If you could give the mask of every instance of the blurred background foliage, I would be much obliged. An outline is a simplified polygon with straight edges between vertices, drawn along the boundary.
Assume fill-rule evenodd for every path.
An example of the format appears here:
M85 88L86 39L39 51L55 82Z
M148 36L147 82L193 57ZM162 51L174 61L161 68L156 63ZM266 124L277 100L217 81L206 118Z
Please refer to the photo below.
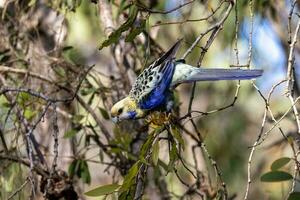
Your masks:
M2 139L0 173L0 199L44 199L59 199L62 192L57 192L53 183L62 183L65 198L93 199L94 194L84 193L98 186L103 186L95 192L104 199L133 199L137 192L139 175L144 177L143 199L149 199L243 199L249 182L247 171L250 151L262 128L266 104L261 95L267 97L273 85L286 78L290 40L288 28L290 8L295 5L290 27L293 34L299 19L300 2L285 0L242 0L238 1L200 0L167 0L163 1L149 0L128 1L124 0L56 0L52 1L40 0L17 1L13 0L0 0L0 87L28 88L53 98L67 98L76 93L72 101L53 102L48 110L47 101L25 92L0 94L0 132ZM230 5L234 5L209 49L204 48L211 35L206 34L186 58L186 63L194 65L201 63L201 67L216 67L227 68L231 65L247 65L249 57L249 44L253 45L250 67L264 69L264 75L255 82L260 91L249 81L242 81L236 102L237 81L205 82L197 84L192 110L206 112L230 105L227 109L209 114L192 114L198 130L202 136L209 155L198 148L196 162L191 151L196 142L182 130L177 134L161 133L159 141L155 135L157 131L146 126L143 120L115 125L110 121L109 110L112 105L127 94L138 73L181 37L184 41L177 55L179 59L193 43L199 35L222 19ZM280 122L285 138L277 127L270 131L269 136L257 147L251 162L251 182L248 199L287 199L292 187L299 192L299 176L297 155L299 151L297 126L293 113L289 112ZM286 95L286 84L282 84L273 92L269 106L277 120L292 106ZM282 157L292 158L278 168L295 177L294 185L289 176L284 182L272 177L264 181L260 177L270 170L271 163ZM185 84L178 87L176 93L178 117L187 115L192 85ZM294 97L299 95L299 62L300 45L296 42L294 55L295 65ZM193 185L195 179L182 163L181 157L197 176L202 173L204 178L194 186L187 187L183 182ZM55 128L53 124L56 116L59 129L57 164L55 160ZM228 190L228 196L224 195L224 189L210 157L215 160ZM101 12L101 2L111 8L112 28L106 13ZM271 115L267 114L264 133L274 125ZM187 117L181 124L196 136L194 129ZM32 141L28 143L27 136L31 129L38 146ZM32 143L34 159L29 159L28 144ZM39 170L29 168L33 162ZM51 177L44 180L43 171ZM50 171L51 166L57 169L54 174ZM204 60L199 59L201 53L205 53ZM238 50L238 61L236 57L235 44ZM184 181L179 180L176 169ZM295 192L294 199L300 197ZM203 196L196 194L198 190ZM161 12L176 9L171 12ZM206 19L199 19L212 15ZM94 66L88 71L89 66Z

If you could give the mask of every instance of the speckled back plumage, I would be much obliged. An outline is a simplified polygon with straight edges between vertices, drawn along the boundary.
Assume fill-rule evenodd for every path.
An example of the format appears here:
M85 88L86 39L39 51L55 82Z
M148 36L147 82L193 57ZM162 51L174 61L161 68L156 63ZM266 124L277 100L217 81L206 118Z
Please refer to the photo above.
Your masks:
M147 94L152 90L154 85L156 85L155 83L159 81L161 77L159 73L158 75L158 68L162 67L160 66L158 67L154 65L156 63L154 63L151 65L142 72L137 78L131 90L129 95L135 99L135 100L139 101Z
M148 94L161 82L164 72L165 74L166 69L165 65L173 61L168 61L158 65L155 63L152 64L141 73L137 78L131 90L129 95L138 101L142 100Z
M180 43L180 41L178 41L172 48L164 54L157 60L155 61L148 67L138 76L136 81L133 86L129 94L129 96L136 100L139 104L142 100L143 102L147 96L164 81L165 81L165 77L169 75L169 79L172 79L175 67L175 55ZM172 68L174 69L169 69ZM170 73L172 74L167 74Z

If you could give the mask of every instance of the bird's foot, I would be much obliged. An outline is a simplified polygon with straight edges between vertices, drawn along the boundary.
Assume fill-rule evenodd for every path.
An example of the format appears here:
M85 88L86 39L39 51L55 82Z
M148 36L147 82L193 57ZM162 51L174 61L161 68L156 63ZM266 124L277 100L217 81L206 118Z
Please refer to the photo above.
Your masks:
M146 121L149 123L150 127L154 128L155 129L160 127L166 124L169 124L172 119L172 115L171 113L161 112L156 111L152 113L146 117Z

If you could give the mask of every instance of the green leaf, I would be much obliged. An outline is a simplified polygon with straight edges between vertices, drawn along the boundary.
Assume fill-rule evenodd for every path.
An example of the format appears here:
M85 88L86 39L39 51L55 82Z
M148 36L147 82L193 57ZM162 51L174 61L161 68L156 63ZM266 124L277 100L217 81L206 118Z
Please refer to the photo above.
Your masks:
M82 179L84 183L90 184L91 182L91 178L90 173L88 168L82 172Z
M104 109L100 107L97 108L99 109L101 114L104 119L109 120L110 118L108 112Z
M30 120L34 118L36 116L37 112L30 109L25 109L24 113L24 117L28 120Z
M29 8L30 7L36 4L36 0L30 0L30 2L28 4Z
M287 200L299 200L300 198L300 192L294 192L290 194Z
M62 48L63 53L65 51L67 51L75 48L72 46L66 46Z
M294 141L294 138L292 136L288 136L287 140L288 138L288 143L291 145L293 145Z
M177 151L176 144L174 141L172 144L171 151L169 151L169 156L170 160L168 166L168 171L166 172L171 172L173 169L175 162L177 158Z
M152 160L154 165L156 166L158 161L159 155L159 146L160 148L159 144L159 140L156 140L156 141L153 146L152 151Z
M68 169L68 173L70 177L73 177L76 172L76 167L78 163L78 160L74 159L76 160L73 160Z
M116 30L109 35L108 39L107 39L100 44L99 50L112 44L117 42L119 39L122 33L123 32L127 30L131 27L132 27L133 23L134 23L138 13L138 10L136 6L133 5L130 7L129 14L127 21L124 23Z
M225 194L223 190L221 189L220 188L217 192L216 197L213 199L217 200L221 200L225 199L224 196L225 198Z
M82 165L83 160L78 160L76 164L75 170L76 174L80 179L81 177L82 169L81 165Z
M81 167L80 165L81 171L81 177L83 181L84 182L88 184L90 184L91 180L91 178L88 165L86 161L84 160L81 161Z
M127 2L127 0L122 0L119 6L118 12L117 15L119 17L121 13L122 13L132 5L130 4L126 4Z
M136 36L140 34L144 29L145 31L146 24L146 20L143 19L138 26L133 27L127 36L126 35L125 42L132 42Z
M72 119L74 123L80 123L80 122L84 117L84 115L81 115L77 114L79 115L74 115Z
M102 163L104 159L104 154L102 150L100 150L99 153L99 158Z
M137 161L129 170L127 175L124 178L123 184L122 185L120 189L120 191L124 191L129 189L132 184L134 184L134 181L137 174L138 173L141 162Z
M1 106L5 107L6 108L10 108L12 106L11 103L7 102L3 102L2 104L1 102Z
M158 159L158 165L162 167L167 173L168 170L168 165L162 161L163 160Z
M120 192L117 199L120 200L133 200L135 195L135 187L131 187L131 188L125 191Z
M0 63L3 63L9 60L10 56L8 55L0 55Z
M142 157L142 159L141 157L139 161L142 163L146 165L150 165L150 164L146 159Z
M261 176L261 181L264 182L275 182L286 181L292 179L293 179L292 175L286 172L282 171L271 171L266 173Z
M81 52L79 48L69 47L65 47L62 52L65 59L69 62L73 64L76 64L81 65L85 63L86 61L86 59L82 52Z
M31 97L30 94L29 94L25 92L20 92L18 95L18 99L17 101L19 104L20 105L23 107L25 107L25 105L29 102L30 102Z
M148 137L148 138L144 144L142 146L140 153L140 157L145 157L146 154L151 146L152 142L153 143L155 136L154 138L154 134L150 134Z
M22 174L20 171L20 164L18 163L12 163L10 164L9 164L5 167L6 171L4 174L2 172L1 177L1 181L2 191L10 192L14 191L14 189L16 186L16 180L21 179L20 181L22 181ZM4 182L3 180L4 178ZM17 182L19 182L18 180Z
M96 92L97 90L97 89L92 87L90 88L84 89L80 91L80 94L84 96L91 94Z
M70 138L75 136L78 132L77 130L71 129L66 132L65 133L63 137L64 138Z
M117 189L121 186L117 184L108 184L110 185L105 185L97 187L83 194L87 195L85 196L90 196L94 197L101 196L105 195L110 194L117 191Z
M171 129L171 133L176 139L182 147L183 150L185 148L185 144L184 139L183 139L181 134L179 130L176 126L172 126Z
M291 159L292 158L285 157L281 157L283 158L280 158L274 161L271 166L271 170L274 171L275 171L281 168L287 164L288 164Z
M8 53L9 53L9 50L7 49L1 52L0 53L0 63L6 62L9 58L10 57Z
M56 74L61 77L64 78L66 77L66 72L64 68L60 66L59 66L55 68L53 68Z

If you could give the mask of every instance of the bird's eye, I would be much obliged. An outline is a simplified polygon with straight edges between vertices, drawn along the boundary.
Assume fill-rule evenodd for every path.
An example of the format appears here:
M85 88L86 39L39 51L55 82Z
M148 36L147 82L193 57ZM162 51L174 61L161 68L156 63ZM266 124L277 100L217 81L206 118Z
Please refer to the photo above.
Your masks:
M123 112L123 108L121 108L118 110L118 114L121 114Z

